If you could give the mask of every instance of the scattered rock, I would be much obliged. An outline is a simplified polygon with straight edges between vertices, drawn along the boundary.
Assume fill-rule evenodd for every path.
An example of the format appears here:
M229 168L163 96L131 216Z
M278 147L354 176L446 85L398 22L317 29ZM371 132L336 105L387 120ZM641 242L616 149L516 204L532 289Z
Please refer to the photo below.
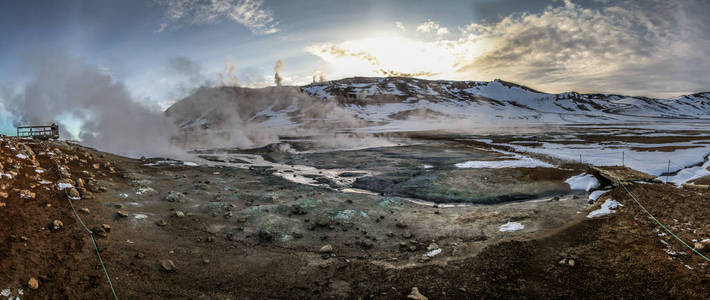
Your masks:
M432 244L429 244L427 248L426 247L427 251L436 250L434 249L439 249L439 248L438 244L434 243L430 243Z
M700 251L701 251L705 249L706 245L700 242L695 242L694 245L695 250Z
M574 267L576 263L574 259L566 259L566 258L559 261L558 264L564 266Z
M184 200L184 195L181 193L174 191L170 191L166 197L164 198L166 201L173 202L183 202Z
M81 208L80 207L79 212L86 214L90 214L90 210L87 208Z
M111 226L108 224L102 224L101 227L102 228L107 232L110 232L111 230Z
M168 259L164 259L160 261L160 265L164 271L171 272L175 271L176 270L176 266L174 262L172 260Z
M359 244L362 248L369 249L375 246L374 245L370 240L363 240L359 242Z
M134 257L138 259L142 259L145 258L145 254L141 252L137 252L139 253L136 253Z
M80 193L79 192L76 188L71 188L68 194L71 199L77 199L81 197Z
M0 207L6 207L6 203L4 202L0 202Z
M413 237L413 234L410 232L404 232L403 234L402 232L402 237L406 239L409 239Z
M410 294L407 297L407 299L418 300L428 300L428 298L422 294L420 292L417 287L412 287Z
M63 228L63 222L59 220L55 220L52 222L51 229L53 231L57 231Z
M166 226L167 224L167 222L163 219L159 219L161 220L156 221L156 225L161 226Z
M30 278L27 284L30 289L34 290L38 289L39 285L39 283L37 279L33 277L31 278Z
M334 250L332 246L333 245L328 244L323 246L322 246L319 251L320 253L325 254L329 254L333 252Z
M120 210L116 212L116 215L121 218L126 218L130 215L127 212Z
M102 227L96 226L98 227L95 227L91 230L94 235L104 238L108 236L106 230Z
M173 215L174 216L180 218L184 217L185 216L184 212L180 211L176 211Z

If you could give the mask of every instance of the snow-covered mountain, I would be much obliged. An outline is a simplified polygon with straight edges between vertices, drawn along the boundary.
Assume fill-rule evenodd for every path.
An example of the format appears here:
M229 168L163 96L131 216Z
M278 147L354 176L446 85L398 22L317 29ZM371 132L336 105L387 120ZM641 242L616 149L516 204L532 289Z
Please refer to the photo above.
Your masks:
M710 92L699 93L668 99L661 99L605 94L582 94L574 92L555 94L545 93L512 83L500 80L488 82L472 81L451 81L441 80L433 81L402 77L369 78L357 77L333 81L309 84L300 89L306 93L327 101L336 101L354 111L362 118L379 120L398 119L407 111L423 111L461 117L481 115L494 115L501 118L536 120L555 119L554 115L571 117L570 122L573 118L606 120L621 119L625 120L632 116L645 117L678 118L710 118Z
M361 127L400 128L412 125L409 121L436 120L458 120L494 124L506 122L557 124L582 123L612 123L656 119L677 119L710 120L710 93L700 93L668 99L661 99L605 94L583 94L572 92L549 94L501 80L488 82L466 81L427 80L399 77L357 77L339 80L315 83L300 87L272 87L257 89L233 87L201 88L192 95L173 105L165 112L182 128L190 129L194 128L230 130L234 128L250 127L255 130L262 128L288 128Z

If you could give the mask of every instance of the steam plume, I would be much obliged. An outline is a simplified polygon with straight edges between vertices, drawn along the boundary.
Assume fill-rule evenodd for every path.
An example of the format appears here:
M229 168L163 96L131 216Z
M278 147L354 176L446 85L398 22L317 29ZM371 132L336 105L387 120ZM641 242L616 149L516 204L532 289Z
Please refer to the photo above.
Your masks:
M26 60L23 65L24 72L32 78L20 91L5 97L9 101L4 105L13 116L15 124L42 124L67 117L79 123L79 127L76 138L80 139L83 144L103 150L131 156L172 153L182 152L171 144L170 137L177 132L177 127L158 110L141 105L134 101L123 84L115 80L97 66L80 61L66 54L47 53ZM64 136L66 136L66 124L60 124Z
M282 70L284 66L284 64L282 60L280 58L276 63L273 69L275 73L274 75L274 79L276 86L281 86L282 84L283 79L280 73Z
M223 70L219 75L222 87L223 86L230 86L234 87L239 86L238 83L237 77L236 77L235 73L237 69L236 65L231 61L227 60L224 64L224 68Z

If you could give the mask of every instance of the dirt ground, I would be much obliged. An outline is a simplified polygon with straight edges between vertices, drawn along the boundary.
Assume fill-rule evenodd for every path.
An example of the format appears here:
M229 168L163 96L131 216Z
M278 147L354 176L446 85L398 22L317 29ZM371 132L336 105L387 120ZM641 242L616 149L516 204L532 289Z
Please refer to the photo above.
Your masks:
M0 180L8 194L0 210L0 299L105 299L113 298L88 234L73 215L65 190L58 190L55 183L71 178L75 187L81 177L88 187L79 191L83 199L72 201L87 226L92 229L107 223L112 228L95 239L119 299L185 298L216 299L405 299L413 286L430 299L533 298L674 298L707 299L710 294L708 263L668 235L642 211L621 187L615 187L590 208L585 195L566 194L561 197L497 205L443 207L413 203L401 198L367 194L347 193L293 183L260 170L186 165L179 163L128 159L61 142L39 142L4 138L0 145L3 174L13 172L12 178L0 175ZM710 191L683 190L666 184L635 183L628 187L658 219L690 244L710 237ZM610 215L593 220L584 217L609 197L625 205ZM497 227L511 220L525 224L524 231L502 234ZM18 144L25 144L34 152L30 160L16 157L24 148ZM443 252L430 258L424 254L436 247ZM60 229L52 230L53 219L63 223ZM36 193L34 199L21 196L29 191ZM29 280L37 279L37 289L30 287Z

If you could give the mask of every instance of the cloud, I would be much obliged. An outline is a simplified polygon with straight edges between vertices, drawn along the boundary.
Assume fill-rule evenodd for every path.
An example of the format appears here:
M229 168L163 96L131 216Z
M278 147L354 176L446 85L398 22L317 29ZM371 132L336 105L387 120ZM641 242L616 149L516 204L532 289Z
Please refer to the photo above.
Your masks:
M465 28L461 38L450 42L449 46L464 49L472 43L483 43L489 47L478 53L460 53L460 72L488 76L505 77L524 82L529 82L554 89L580 89L588 91L610 91L665 96L708 87L691 84L692 78L703 73L705 86L710 81L710 77L703 72L688 72L700 64L709 67L708 35L699 32L692 26L686 26L698 16L688 15L687 7L677 3L655 3L642 6L631 2L618 2L597 10L587 9L566 0L563 6L549 7L540 14L524 14L517 16L509 16L497 23L488 25L472 24Z
M179 27L183 25L190 25L213 24L220 22L226 19L235 21L245 26L254 34L272 34L278 32L278 23L274 18L272 11L263 7L263 1L259 0L154 0L154 2L165 8L164 21L156 31L161 32L170 26Z
M398 21L394 23L396 24L395 25L400 31L405 32L406 30L406 28L403 23L402 23Z
M423 23L418 26L417 26L416 30L419 32L424 33L434 33L439 36L442 36L448 34L449 32L448 28L440 26L440 24L436 22L430 20L428 21Z
M341 67L348 68L347 63L343 60L352 60L364 62L370 66L370 71L376 75L385 76L425 77L430 77L439 74L435 71L412 69L411 67L418 68L417 64L413 62L407 62L410 67L407 71L389 64L382 64L377 55L365 50L361 51L354 51L347 45L337 45L330 43L323 43L309 46L305 50L324 59L333 63L338 63L345 64ZM372 44L378 44L376 41ZM380 43L379 46L385 45Z
M437 33L438 39L432 41L424 39L389 42L397 37L383 38L376 43L360 40L347 41L337 45L327 44L314 45L305 49L331 64L331 73L343 74L356 65L352 60L359 60L363 65L384 66L399 72L433 74L442 79L487 80L499 78L518 82L551 92L574 90L582 92L607 92L664 97L710 89L710 73L704 70L710 69L710 23L705 16L710 15L710 4L702 1L669 2L663 1L639 3L632 1L608 1L595 9L583 7L568 0L548 7L539 13L523 13L506 16L495 22L467 24L453 33L431 20L416 26L417 33ZM380 44L385 44L388 50L380 51ZM418 64L414 71L408 64ZM343 64L346 57L351 60L348 64Z

